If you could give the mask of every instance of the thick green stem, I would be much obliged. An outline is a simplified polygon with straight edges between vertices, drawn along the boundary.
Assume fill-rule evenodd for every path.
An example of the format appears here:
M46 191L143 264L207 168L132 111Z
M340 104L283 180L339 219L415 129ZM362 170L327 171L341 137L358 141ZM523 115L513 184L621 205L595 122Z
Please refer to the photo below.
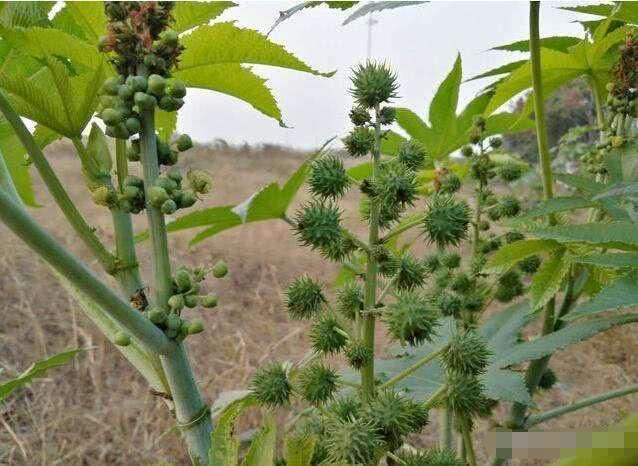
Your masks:
M601 394L586 398L580 401L564 406L530 417L525 424L525 428L528 429L536 425L571 412L591 406L595 404L603 402L630 394L638 392L638 384L634 384L629 386L622 388L606 392Z
M34 221L19 204L12 200L11 196L4 191L0 189L0 219L35 252L83 293L98 304L124 329L148 349L161 354L170 352L174 346L162 332L140 313L132 308L107 286L95 277L80 261L67 251Z
M368 254L368 260L367 264L364 297L364 309L369 310L374 309L376 303L376 299L378 267L377 260L372 254ZM361 370L361 383L363 399L367 401L371 399L375 396L374 373L374 357ZM365 345L370 349L372 354L374 354L375 339L375 315L372 313L367 313L361 318L362 326L362 337ZM371 199L370 216L370 222L368 244L371 248L377 244L379 239L379 206L377 202ZM375 119L374 126L375 142L372 155L373 163L372 179L376 177L379 169L380 157L380 138L381 126L379 120L379 105L375 106Z
M440 355L447 347L444 347L425 356L409 367L399 373L379 386L379 390L380 389L391 387L402 380L408 377L425 365L432 361Z
M468 426L468 422L462 420L461 425L461 434L463 441L463 445L468 465L471 466L477 466L476 457L470 430Z
M445 407L440 410L440 416L439 439L439 447L443 449L452 449L453 437L452 428L453 420L452 413Z
M4 94L0 92L0 111L11 125L31 159L52 196L73 228L83 241L95 255L101 264L108 273L114 273L116 259L105 247L77 209L46 159L40 148L18 114L14 110Z
M212 422L194 378L183 343L176 343L171 354L161 356L162 365L172 394L177 421L182 427L182 433L185 439L192 462L199 465L207 464L211 440ZM152 263L154 279L154 304L163 308L168 308L167 302L172 293L171 271L166 228L163 213L148 202L150 188L155 185L159 174L159 170L154 123L154 111L141 112L140 152L147 203L146 207L152 248Z

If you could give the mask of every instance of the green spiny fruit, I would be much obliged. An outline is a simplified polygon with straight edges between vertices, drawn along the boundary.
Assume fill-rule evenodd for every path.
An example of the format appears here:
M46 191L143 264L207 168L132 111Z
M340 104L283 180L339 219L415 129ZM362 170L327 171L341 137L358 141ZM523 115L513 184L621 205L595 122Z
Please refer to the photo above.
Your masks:
M182 294L176 294L169 297L168 302L168 306L174 311L179 311L183 308L185 304L184 302L184 298Z
M330 247L331 243L335 243L341 239L341 233L340 220L341 214L338 208L331 204L326 204L316 201L311 201L303 206L296 214L296 234L302 244L313 248Z
M349 116L352 123L356 126L363 126L371 121L371 117L368 109L362 106L356 106L350 111Z
M212 178L208 173L203 170L190 170L187 174L187 178L191 187L196 193L202 194L206 194L211 191L212 183Z
M330 413L336 415L338 419L345 421L355 418L360 417L362 409L362 404L359 398L354 396L344 396L336 399L328 408Z
M189 271L184 268L179 268L175 273L173 277L173 281L176 288L178 292L183 293L190 291L193 285L192 277Z
M434 298L436 305L441 315L446 316L452 316L457 317L459 314L463 306L463 302L460 296L455 294L444 291L439 291Z
M228 272L228 267L225 261L221 260L220 260L213 266L212 271L212 273L215 278L222 278L226 276Z
M418 142L414 140L408 140L401 145L397 153L397 159L402 165L411 170L415 171L419 169L424 165L426 158L426 153L424 147Z
M422 261L418 260L409 254L405 254L400 257L396 263L396 272L395 285L398 290L409 290L422 287L427 274L427 270L425 265Z
M497 173L500 178L504 181L509 183L518 180L522 176L524 171L523 167L520 163L512 162L505 162L497 167Z
M518 264L519 269L523 272L527 274L532 274L537 271L541 264L541 258L537 255L533 255L521 260Z
M177 205L174 200L170 199L168 199L161 205L160 209L162 213L166 215L170 215L176 212L177 208Z
M351 340L346 347L344 353L349 365L358 371L372 361L373 353L371 349L363 341L357 340Z
M183 152L193 147L193 144L191 138L186 134L182 134L177 138L176 142L176 146L178 151Z
M161 208L161 206L171 198L165 189L159 186L153 186L149 188L148 197L149 195L149 201L151 205L157 208Z
M184 104L183 99L175 98L169 95L164 95L159 99L158 106L161 109L167 112L174 112L180 109Z
M367 63L360 65L354 70L351 79L353 86L351 93L359 105L369 108L373 108L377 105L387 102L397 96L396 92L398 88L397 80L396 76L387 65L368 61Z
M455 246L466 237L470 218L470 209L467 203L463 201L457 201L453 197L446 195L435 195L429 205L423 223L423 227L430 241L436 243L439 247L443 248L450 245Z
M466 466L466 462L457 457L456 453L451 450L427 450L420 452L411 452L401 453L398 455L401 460L403 466Z
M315 404L320 404L332 399L337 389L339 377L335 370L320 363L316 363L306 368L299 374L299 389L302 396L306 401Z
M167 328L171 330L177 330L181 327L182 323L182 318L181 320L180 316L175 313L170 313L167 315L166 324Z
M363 291L360 285L359 285L354 281L350 281L336 291L336 310L350 320L354 320L358 312L363 309L364 302L363 299Z
M272 407L282 406L288 403L292 392L292 387L286 369L280 364L274 363L264 367L258 368L253 376L251 388L255 397L261 404Z
M148 311L148 316L151 321L152 322L157 325L164 323L167 317L167 313L164 309L157 307L151 307Z
M187 330L188 334L196 334L200 333L204 331L204 325L202 321L200 320L193 320L188 326Z
M481 336L472 330L462 332L457 331L443 352L441 357L444 367L449 371L456 372L468 376L476 376L482 374L486 369L491 354L486 344Z
M349 154L354 157L361 157L367 155L372 151L375 142L374 133L370 128L359 126L353 129L343 140L344 145Z
M315 319L309 331L309 336L313 347L317 352L329 354L341 351L347 345L347 337L343 334L343 330L337 318L330 313L324 313Z
M295 320L308 319L316 315L327 301L323 294L321 285L316 282L309 277L305 276L296 279L289 285L286 294L286 306L290 318Z
M403 437L417 428L421 428L424 423L421 418L423 414L420 409L416 414L420 417L415 423L414 414L415 409L418 409L417 404L410 401L401 394L392 390L383 390L370 403L368 409L368 415L379 427L385 441L389 448L393 450L397 448L401 445Z
M519 200L516 197L507 195L501 198L499 203L501 212L503 216L508 217L512 217L516 216L520 212L521 208Z
M151 95L144 92L135 92L134 97L134 102L141 111L154 109L157 103L156 99Z
M483 395L483 387L482 383L477 377L471 376L467 376L454 372L448 374L446 386L446 407L456 416L464 418L483 410L486 399Z
M445 267L449 269L455 269L459 267L461 262L461 257L459 253L453 252L449 252L441 254L440 259L440 263Z
M350 256L353 252L357 250L358 246L349 235L341 234L338 240L332 243L319 247L318 249L322 256L329 260L338 262L342 262Z
M557 381L557 377L554 371L550 368L546 368L542 374L538 384L539 388L546 390L551 389Z
M317 159L312 162L309 177L309 184L311 191L315 196L323 198L331 198L336 199L341 197L349 187L350 181L342 162L339 158L333 155L328 155Z
M328 460L333 463L353 465L361 465L370 463L375 457L376 451L384 445L383 439L379 429L373 421L366 418L350 418L345 420L335 417L327 421L325 431L325 446L328 452Z
M450 284L450 288L455 291L459 293L463 294L467 292L471 289L474 284L473 280L466 273L462 272L454 276Z
M414 172L406 168L401 164L387 166L379 172L373 182L374 199L382 205L395 206L401 209L414 205L414 201L417 196L417 191L416 178Z
M461 179L456 174L452 173L448 173L441 178L441 183L438 192L442 194L452 194L458 191L461 187Z
M395 121L396 115L396 109L393 107L387 106L381 108L379 114L379 123L382 125L391 125Z
M100 115L105 124L112 126L119 124L123 119L122 113L114 108L107 108L102 111Z
M168 79L166 83L166 90L165 88L167 94L174 98L181 99L185 97L186 93L186 87L183 81L176 79Z
M425 266L427 271L431 273L435 272L441 264L441 259L439 254L434 253L424 256L423 262Z
M499 149L502 145L502 139L498 137L491 137L489 141L490 147L494 149Z
M384 319L388 326L389 333L397 340L403 343L407 343L413 346L417 346L426 341L430 341L435 335L438 324L438 314L435 306L432 301L420 293L412 291L400 293L396 302L388 305L384 315Z

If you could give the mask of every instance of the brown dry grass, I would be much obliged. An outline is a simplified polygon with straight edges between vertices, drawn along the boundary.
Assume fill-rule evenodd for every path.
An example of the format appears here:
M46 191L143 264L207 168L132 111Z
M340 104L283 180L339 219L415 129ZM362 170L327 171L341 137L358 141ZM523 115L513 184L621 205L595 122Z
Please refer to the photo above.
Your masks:
M37 258L4 228L0 228L3 247L0 256L0 280L2 324L0 328L0 366L3 378L18 373L32 361L70 347L91 347L69 367L55 370L48 377L13 395L0 409L0 464L23 465L130 465L162 463L187 464L182 445L162 402L149 393L142 380L81 313ZM220 234L192 249L186 248L192 233L175 234L170 239L175 263L194 265L225 258L232 270L226 281L210 283L220 296L221 307L204 313L206 332L189 340L190 351L205 398L212 402L221 391L246 387L254 368L269 359L299 358L307 348L303 325L289 322L282 308L282 288L295 276L307 271L328 283L337 268L297 245L285 222L272 221L250 225ZM551 362L561 383L540 397L539 405L546 409L638 379L638 326L627 326L609 331L557 355ZM251 194L257 187L272 180L283 181L303 159L304 154L273 148L261 150L230 149L223 151L198 148L182 163L214 172L215 189L207 204L216 205L236 202ZM73 153L68 145L58 144L47 150L51 160L68 186L72 196L107 243L113 244L108 214L93 207L82 184L77 182L80 176ZM567 428L614 423L627 412L638 410L638 396L615 400L548 423L546 427ZM45 207L32 211L45 227L80 257L87 258L87 252L78 242L38 183L39 200ZM148 270L148 251L140 255L144 271ZM432 428L419 443L433 439ZM139 227L143 227L143 216L138 217ZM354 199L348 199L349 207L354 207ZM514 464L543 464L523 461Z

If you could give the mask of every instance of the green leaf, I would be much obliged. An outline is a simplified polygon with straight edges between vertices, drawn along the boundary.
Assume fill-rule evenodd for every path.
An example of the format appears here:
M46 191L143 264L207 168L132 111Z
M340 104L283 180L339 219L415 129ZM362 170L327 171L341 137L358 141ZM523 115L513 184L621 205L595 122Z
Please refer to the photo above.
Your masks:
M530 256L555 250L561 245L555 241L549 240L527 239L523 239L503 246L492 255L489 258L483 270L489 273L502 273L508 270L520 261Z
M313 436L309 436L293 435L295 434L287 436L285 443L285 457L287 466L310 466L317 439Z
M36 26L44 27L49 25L48 15L52 8L56 2L46 1L26 1L22 2L12 1L8 1L0 3L0 25L7 27L20 27L24 28Z
M542 263L538 271L534 274L530 288L530 294L533 309L539 309L552 299L560 289L565 278L568 274L570 269L570 263L565 256L564 251L560 251Z
M606 253L585 255L572 257L572 261L574 262L593 265L600 267L613 268L620 268L633 267L638 268L638 253Z
M172 13L175 20L171 28L180 33L197 26L205 24L221 15L224 11L231 7L236 6L236 4L230 1L211 1L207 2L193 1L181 1L176 3Z
M580 305L567 314L565 320L572 320L606 311L632 307L638 305L638 273L634 272L620 277L606 286L597 294L587 302Z
M555 213L569 211L586 208L594 207L596 204L590 200L582 197L575 196L571 197L558 197L542 201L537 204L532 208L516 218L516 220L523 219L529 219Z
M0 401L8 397L14 390L27 384L37 378L42 378L48 370L68 364L72 360L75 355L84 350L80 349L74 349L63 352L42 360L36 361L25 371L17 377L4 382L0 386Z
M558 173L555 176L556 180L561 182L569 186L579 190L585 194L590 195L598 193L605 189L605 185L590 178L578 175Z
M274 462L274 458L276 443L276 424L273 416L269 414L265 416L262 427L253 440L251 444L244 460L241 466L272 466Z
M372 1L364 4L351 14L343 21L342 25L346 25L355 20L369 14L369 13L381 11L388 9L393 9L401 7L417 5L427 3L424 1Z
M365 162L360 164L359 164L352 167L347 170L348 175L358 181L361 181L367 177L371 176L373 168L373 162Z
M240 414L246 409L256 404L256 399L251 395L247 395L232 402L222 411L217 420L216 426L211 435L211 448L209 452L209 464L217 466L237 466L239 457L239 450L240 442L235 433L235 423Z
M488 77L497 76L510 73L528 62L528 60L518 60L498 67L488 71L472 77L466 80L467 82Z
M638 321L638 314L628 314L626 315L616 316L593 319L584 323L571 324L558 331L539 337L534 340L516 345L509 353L504 355L498 362L498 366L509 366L540 358L546 356L566 347L589 338L612 327Z
M390 130L381 141L381 153L387 155L393 155L397 154L401 146L407 139L391 130Z
M498 369L494 366L490 366L482 378L485 396L491 399L500 400L512 401L528 405L533 401L527 388L523 374L504 369Z
M591 199L596 200L612 197L625 196L629 196L638 194L638 183L634 182L619 182L600 192Z
M567 52L570 47L580 42L580 38L569 36L551 36L549 37L541 38L540 43L541 47L555 50L563 52ZM529 40L523 40L492 48L492 50L512 51L523 52L529 52Z
M177 123L177 112L167 112L160 109L156 109L155 114L155 127L161 139L166 141L170 141L172 136L176 129Z
M104 134L97 124L93 122L87 144L87 150L89 155L103 176L108 176L112 167L112 159L107 140Z
M574 225L562 225L537 229L533 229L528 233L543 239L554 240L560 243L570 244L573 243L582 243L601 247L614 248L625 250L634 250L638 249L638 224L630 222L617 221L608 223L593 223Z
M65 2L64 7L59 11L53 19L53 25L54 27L85 41L92 44L96 47L101 36L106 35L106 17L104 11L104 6L102 2L93 1L75 2Z
M458 103L459 90L462 74L461 55L457 55L453 68L441 84L433 98L430 106L428 119L433 128L440 128L438 130L453 131L456 117L456 111Z
M405 132L412 138L421 141L426 141L433 137L431 127L430 129L420 117L410 110L406 108L396 108L396 121Z

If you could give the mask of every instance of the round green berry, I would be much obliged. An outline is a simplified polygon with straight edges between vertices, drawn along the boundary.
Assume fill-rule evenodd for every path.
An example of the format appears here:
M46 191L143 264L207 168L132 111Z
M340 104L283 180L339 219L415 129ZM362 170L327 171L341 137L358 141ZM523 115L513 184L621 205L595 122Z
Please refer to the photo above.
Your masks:
M213 294L209 294L202 297L201 297L200 301L202 306L208 308L213 308L217 306L218 304L218 299L217 295Z
M127 334L123 332L119 331L120 332L117 332L114 338L114 342L116 345L124 347L130 345L131 341L130 336Z
M193 147L193 144L191 139L189 135L185 134L181 134L177 139L175 142L176 142L176 146L178 151L183 152Z

